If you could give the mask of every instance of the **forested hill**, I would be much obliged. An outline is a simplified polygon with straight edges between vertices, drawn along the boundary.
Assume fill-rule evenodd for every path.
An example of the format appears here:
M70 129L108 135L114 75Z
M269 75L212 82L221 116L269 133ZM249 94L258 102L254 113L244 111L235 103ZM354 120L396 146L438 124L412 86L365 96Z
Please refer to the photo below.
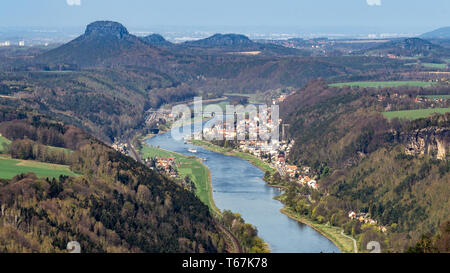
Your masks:
M340 226L358 238L361 248L370 240L383 241L383 249L402 252L419 240L422 234L435 234L444 222L450 220L450 205L448 197L450 176L450 113L443 115L437 115L412 121L395 119L388 121L382 114L386 109L397 110L432 107L432 102L421 104L414 102L417 95L429 92L446 92L447 87L437 87L426 89L409 87L377 89L350 87L329 87L324 81L314 81L288 98L280 107L284 122L290 124L290 134L296 141L290 156L291 162L301 166L311 166L314 172L309 175L318 177L320 195L313 195L313 201L307 205L311 217ZM375 232L370 226L348 219L348 211L364 212L387 229L387 233ZM311 202L307 200L298 201L302 193L292 188L287 203L294 208L300 206L297 202ZM441 102L443 107L448 107L448 100Z
M264 44L253 41L246 36L241 34L215 34L211 36L203 39L192 41L188 41L177 45L178 48L186 48L207 50L206 52L226 53L257 54L272 56L310 56L310 53L303 50L295 49L273 44Z
M0 112L0 133L12 141L10 156L19 159L47 161L51 158L58 158L74 172L81 176L75 177L61 176L57 179L38 178L32 173L19 175L11 179L0 179L0 243L2 252L60 252L65 251L68 241L79 241L83 252L225 252L224 244L207 207L191 193L132 159L119 153L91 137L75 127L51 120L43 116L1 107ZM56 148L48 149L47 145L64 148L73 151L65 156L55 156Z
M205 99L222 97L224 93L261 93L281 89L299 88L310 80L318 77L329 78L343 77L350 72L357 75L366 73L369 69L371 74L386 73L400 64L395 60L383 60L380 66L380 59L371 57L319 58L294 56L286 57L282 54L258 54L254 55L236 54L242 50L262 50L260 46L273 51L289 49L276 45L261 45L239 35L223 35L197 42L209 48L180 45L168 45L162 36L154 35L144 38L140 38L130 34L124 26L116 22L100 21L88 25L84 34L69 43L36 56L35 49L21 51L20 55L13 50L4 59L0 53L0 67L7 66L0 73L0 94L19 99L14 101L0 98L0 103L13 104L17 106L30 108L68 123L73 124L109 144L116 138L126 136L142 125L145 119L144 113L151 108L157 108L161 105L188 101L197 95Z
M450 39L450 27L446 26L448 27L443 27L420 35L421 38L426 39Z
M165 39L164 37L159 34L152 34L141 38L141 39L150 44L160 46L173 46L173 44Z
M55 49L51 50L36 58L35 63L40 64L66 64L75 65L78 67L91 67L103 65L122 64L128 64L137 62L141 58L147 59L152 58L155 63L162 57L160 49L153 47L139 38L129 33L127 29L119 23L108 21L97 21L88 25L84 34L64 45Z
M405 57L430 57L434 58L449 57L450 55L450 49L441 46L420 38L408 38L406 39L402 39L390 41L375 47L364 50L357 53L359 54L380 55L384 55L391 54L396 56Z
M248 48L255 47L256 43L250 40L247 36L243 35L235 34L216 34L212 36L204 39L186 42L182 45L186 46L197 47L209 48L220 47L232 47L234 46L238 48Z

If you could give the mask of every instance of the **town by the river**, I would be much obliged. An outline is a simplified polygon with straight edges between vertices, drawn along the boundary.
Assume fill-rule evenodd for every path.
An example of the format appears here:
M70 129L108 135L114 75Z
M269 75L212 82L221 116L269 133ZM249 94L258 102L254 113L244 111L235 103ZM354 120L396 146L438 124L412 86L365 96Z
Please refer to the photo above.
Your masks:
M301 253L340 252L337 246L321 234L307 225L299 223L279 211L284 206L273 198L281 194L279 189L268 186L263 179L264 172L243 159L218 153L187 143L182 140L175 140L171 135L171 131L145 140L148 145L187 155L193 155L189 150L196 149L196 156L204 159L204 164L210 169L214 203L221 210L230 210L241 214L246 221L257 227L259 236L269 244L272 253Z

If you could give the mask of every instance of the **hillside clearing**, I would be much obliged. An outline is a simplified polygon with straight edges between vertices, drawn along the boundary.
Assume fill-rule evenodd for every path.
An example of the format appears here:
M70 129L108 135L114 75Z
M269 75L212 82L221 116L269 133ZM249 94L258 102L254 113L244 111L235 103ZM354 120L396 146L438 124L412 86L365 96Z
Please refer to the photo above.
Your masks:
M350 86L351 87L377 87L379 88L386 87L411 86L421 87L425 87L436 84L436 83L432 82L414 81L362 81L360 82L349 82L339 83L329 84L329 86L336 87Z
M389 120L394 119L392 118L407 119L412 120L427 117L435 113L446 114L444 113L450 112L450 108L432 108L430 109L425 109L407 110L399 111L383 112L382 114Z
M71 171L68 166L55 164L45 163L35 161L27 160L19 160L4 156L0 156L0 178L6 179L10 179L19 174L33 172L39 177L45 177L56 178L61 175L72 176L79 176L79 175Z

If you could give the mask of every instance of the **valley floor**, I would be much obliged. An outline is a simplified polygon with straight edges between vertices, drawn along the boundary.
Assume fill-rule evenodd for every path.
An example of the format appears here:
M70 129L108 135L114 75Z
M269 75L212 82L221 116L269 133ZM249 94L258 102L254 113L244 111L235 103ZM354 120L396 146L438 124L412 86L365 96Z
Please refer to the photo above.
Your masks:
M188 156L181 154L169 151L159 148L149 146L143 142L143 147L140 152L141 157L144 159L146 158L163 157L163 158L172 157L176 158L176 163L180 178L185 178L183 177L189 176L195 184L196 190L196 194L202 202L206 204L210 208L212 212L219 215L221 214L220 210L215 205L212 195L212 188L211 183L210 172L208 168L203 164L202 164L200 159L192 156Z
M350 236L343 234L342 228L332 226L324 224L320 224L313 221L305 217L303 217L290 210L289 208L285 207L280 211L292 219L304 224L308 225L316 230L336 245L342 252L347 253L359 252L356 245L356 240ZM239 157L248 161L255 166L259 168L264 171L275 172L276 170L266 162L250 154L242 152L236 151L218 146L208 142L199 140L194 140L191 142L195 145L201 146L205 148L214 152L221 153L227 155Z

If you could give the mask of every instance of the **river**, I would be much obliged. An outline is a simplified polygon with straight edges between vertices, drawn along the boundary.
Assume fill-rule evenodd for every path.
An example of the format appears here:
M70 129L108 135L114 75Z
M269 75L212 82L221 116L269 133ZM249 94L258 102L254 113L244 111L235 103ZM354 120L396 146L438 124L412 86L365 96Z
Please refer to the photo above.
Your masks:
M263 181L264 172L243 159L213 152L203 148L187 144L182 140L176 141L169 132L152 137L146 141L148 145L160 147L167 150L188 155L193 155L206 159L205 164L210 170L214 202L220 210L229 210L240 213L247 222L257 227L259 236L268 243L272 253L304 253L341 252L331 241L312 228L289 218L279 211L283 206L280 202L272 199L280 194L280 190L269 186ZM192 154L187 150L194 146L198 153Z

